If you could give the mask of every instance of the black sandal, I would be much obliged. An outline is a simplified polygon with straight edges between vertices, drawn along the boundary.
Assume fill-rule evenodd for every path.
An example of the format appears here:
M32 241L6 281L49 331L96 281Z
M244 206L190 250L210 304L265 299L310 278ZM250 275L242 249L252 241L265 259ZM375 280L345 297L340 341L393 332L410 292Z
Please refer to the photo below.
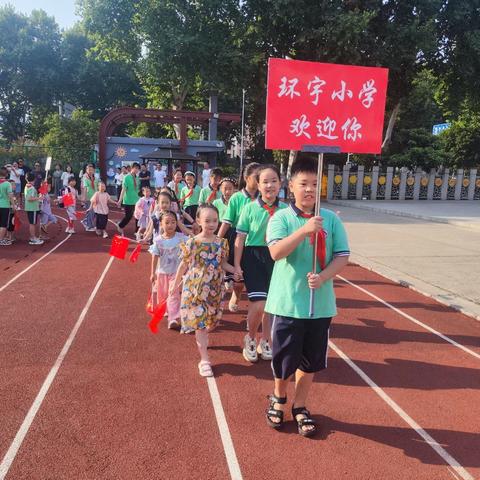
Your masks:
M282 410L275 409L274 406L277 403L283 405L287 403L287 397L277 397L274 395L268 395L267 397L270 402L269 408L266 412L266 416L267 424L271 427L275 429L279 429L283 426L284 414ZM271 417L280 419L276 422L271 420Z
M310 412L305 407L301 407L295 408L292 407L292 415L294 420L297 424L298 432L301 436L310 437L316 434L317 430L316 423L311 417ZM307 430L303 430L305 426L313 426L313 428ZM299 415L304 415L305 417L298 420L295 418Z

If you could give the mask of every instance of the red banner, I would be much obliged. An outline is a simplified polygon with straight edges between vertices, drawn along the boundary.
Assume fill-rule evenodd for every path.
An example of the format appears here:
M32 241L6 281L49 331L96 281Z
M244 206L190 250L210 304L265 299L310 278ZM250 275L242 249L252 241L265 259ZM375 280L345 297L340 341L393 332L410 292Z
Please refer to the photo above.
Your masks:
M339 146L342 152L357 153L380 153L381 149L388 76L388 69L384 68L355 66L270 58L268 72L266 125L266 149L283 149L302 150L303 145Z

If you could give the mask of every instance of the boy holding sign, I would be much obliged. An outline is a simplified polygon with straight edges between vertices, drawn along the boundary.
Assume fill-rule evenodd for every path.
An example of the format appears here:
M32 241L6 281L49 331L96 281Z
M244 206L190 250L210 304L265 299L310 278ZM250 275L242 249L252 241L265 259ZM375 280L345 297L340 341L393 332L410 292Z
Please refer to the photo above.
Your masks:
M317 166L313 160L299 160L292 166L290 188L295 200L288 208L278 211L270 221L267 230L267 243L272 257L275 262L265 310L273 316L272 333L272 367L275 379L274 394L270 396L270 404L266 414L267 423L274 428L282 427L288 382L295 374L295 396L292 408L292 415L297 424L299 435L312 437L316 432L316 425L305 405L314 373L326 368L329 326L336 313L336 304L332 278L348 264L349 248L346 233L341 221L332 211L321 209L321 216L314 216L317 193ZM318 275L311 272L313 261L313 241L318 234L325 235L325 249L319 249ZM315 299L313 317L309 312L310 288L315 290ZM325 269L320 268L325 261Z

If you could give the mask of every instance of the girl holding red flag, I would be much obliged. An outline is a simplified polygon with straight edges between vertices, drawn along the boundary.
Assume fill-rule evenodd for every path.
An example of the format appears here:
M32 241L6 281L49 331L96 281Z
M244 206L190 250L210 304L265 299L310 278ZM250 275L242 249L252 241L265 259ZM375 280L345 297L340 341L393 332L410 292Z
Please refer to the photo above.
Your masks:
M183 188L180 195L179 202L187 213L194 219L196 218L196 213L198 208L200 195L201 191L201 187L197 185L196 180L196 175L190 171L185 172L185 180L187 185Z
M268 223L277 210L288 207L285 203L280 202L278 196L281 184L278 168L274 165L261 165L257 171L258 188L260 195L256 200L244 206L236 227L237 235L235 242L234 264L237 276L243 275L248 296L249 304L247 322L249 331L244 338L243 357L248 361L254 363L258 361L258 354L264 360L271 361L270 336L270 316L263 314L274 263L270 255L266 241L266 232ZM257 347L257 334L261 323L262 331L260 341Z
M178 328L180 324L180 291L179 287L170 289L174 281L177 270L180 263L180 244L185 242L189 238L185 235L177 231L177 217L175 213L171 211L165 211L159 213L159 220L162 232L155 236L152 244L148 251L152 254L151 273L150 277L152 284L156 286L157 294L157 304L159 305L166 300L166 310L168 317L168 329Z
M74 222L77 218L76 213L76 209L77 191L75 187L76 183L75 177L73 175L68 178L68 184L62 191L62 196L57 199L60 207L64 206L66 209L68 220L67 228L64 232L71 234L75 234ZM71 198L70 205L65 205L63 202L63 197L70 196Z
M234 267L228 264L228 242L215 235L219 222L218 211L212 204L202 204L198 209L196 220L202 229L201 233L190 239L184 244L180 246L182 250L182 262L177 271L174 283L170 286L170 292L174 292L184 280L181 301L181 310L182 332L187 333L194 330L200 355L200 361L198 365L200 375L206 377L213 376L211 365L208 353L208 332L214 328L222 315L221 303L224 291L224 271L234 273Z

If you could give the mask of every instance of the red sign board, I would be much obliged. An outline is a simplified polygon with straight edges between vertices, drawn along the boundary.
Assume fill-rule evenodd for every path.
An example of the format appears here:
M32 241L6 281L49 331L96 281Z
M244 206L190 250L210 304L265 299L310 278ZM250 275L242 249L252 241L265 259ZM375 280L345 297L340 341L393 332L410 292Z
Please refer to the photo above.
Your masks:
M388 76L388 69L384 68L355 66L270 58L268 72L266 127L266 149L281 149L302 150L303 145L339 146L342 152L357 153L380 153L381 149Z

